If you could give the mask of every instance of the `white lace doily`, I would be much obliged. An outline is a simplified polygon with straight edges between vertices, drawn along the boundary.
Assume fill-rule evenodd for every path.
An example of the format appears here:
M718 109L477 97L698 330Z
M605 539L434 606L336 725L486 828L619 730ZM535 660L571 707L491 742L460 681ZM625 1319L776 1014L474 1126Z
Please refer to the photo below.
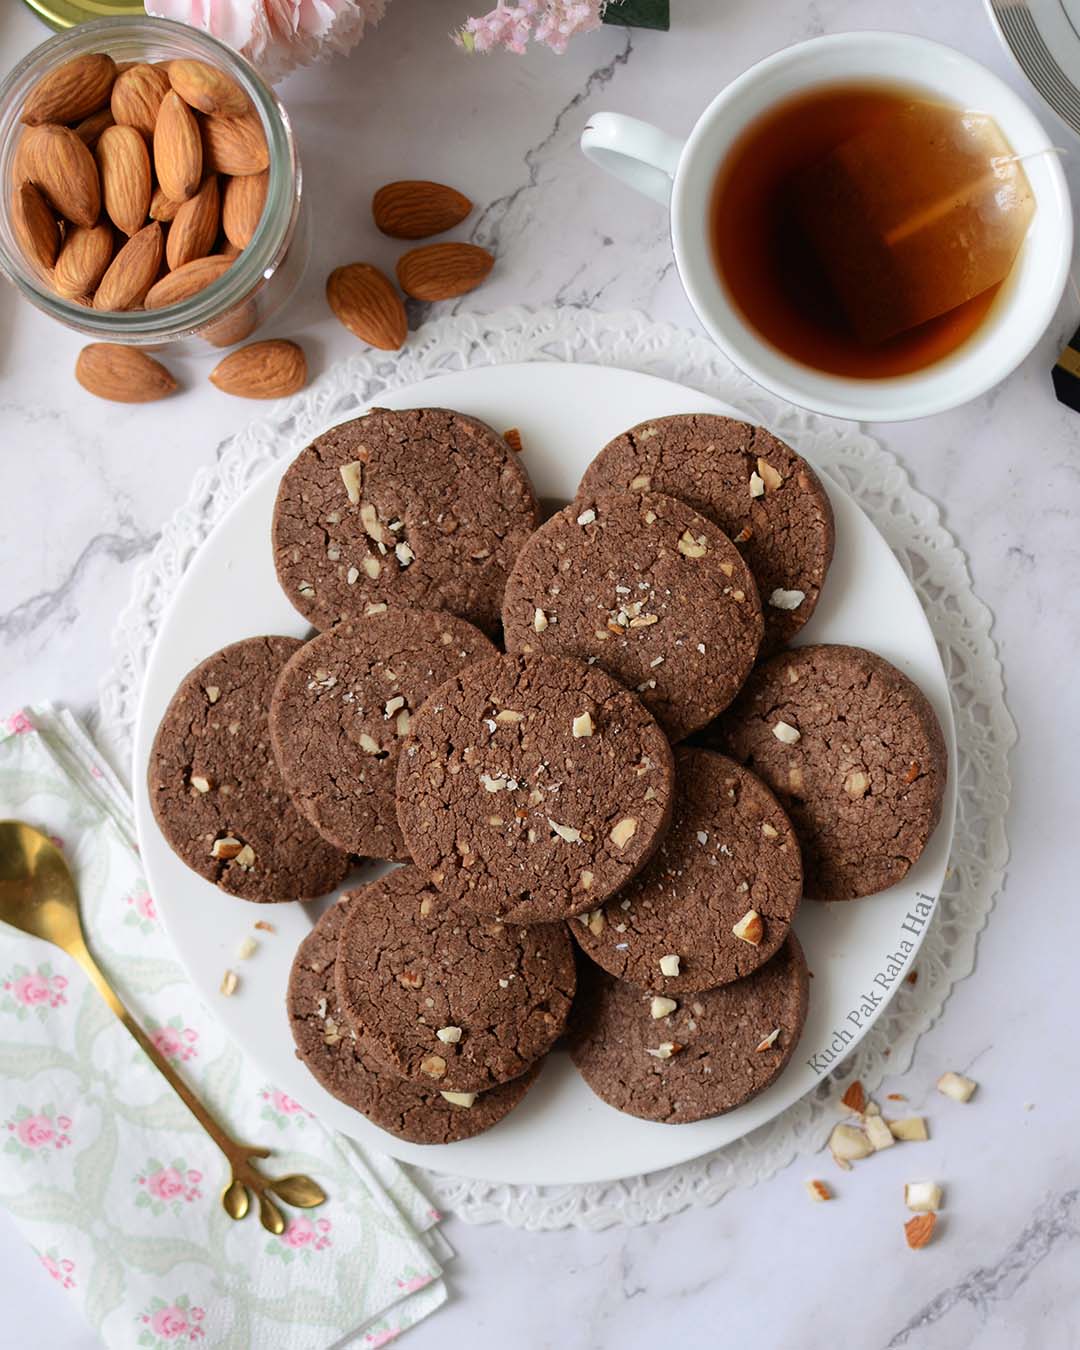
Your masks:
M709 1156L658 1173L602 1185L543 1187L497 1185L429 1173L425 1178L443 1206L470 1222L500 1221L534 1230L578 1226L592 1229L657 1220L692 1205L711 1205L735 1186L752 1184L821 1146L835 1118L832 1102L854 1076L872 1091L885 1075L907 1069L919 1037L936 1020L953 985L973 971L976 943L1001 885L1008 852L1004 823L1009 798L1008 753L1017 735L1006 705L988 608L973 594L965 558L940 522L937 506L914 489L893 456L851 424L831 421L781 403L748 380L706 339L633 313L605 315L568 307L534 312L516 308L438 320L422 327L396 358L372 351L338 364L310 387L228 442L216 466L197 473L188 501L168 522L155 549L136 571L132 597L114 632L115 664L101 686L101 734L116 763L127 765L142 678L161 615L193 554L231 505L273 461L294 455L316 435L386 392L450 371L506 362L553 360L621 366L673 379L730 402L790 443L849 491L873 520L902 563L928 615L952 690L957 731L959 800L951 863L934 922L918 957L918 984L905 984L867 1037L831 1079L764 1127Z

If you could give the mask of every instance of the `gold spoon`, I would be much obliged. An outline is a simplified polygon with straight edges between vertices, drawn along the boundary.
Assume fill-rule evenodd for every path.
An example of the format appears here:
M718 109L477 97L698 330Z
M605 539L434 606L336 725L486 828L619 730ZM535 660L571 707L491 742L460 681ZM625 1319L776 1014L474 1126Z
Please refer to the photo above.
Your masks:
M270 1150L248 1147L233 1140L215 1121L133 1019L93 959L87 947L81 923L78 896L71 873L60 851L38 830L20 821L0 821L0 921L58 946L80 964L106 1002L223 1153L231 1166L231 1179L222 1192L222 1204L228 1216L239 1221L249 1212L249 1189L258 1197L260 1222L272 1234L283 1233L286 1219L268 1192L290 1205L308 1209L322 1204L327 1197L319 1185L305 1175L291 1175L269 1181L253 1166L251 1159L269 1157Z

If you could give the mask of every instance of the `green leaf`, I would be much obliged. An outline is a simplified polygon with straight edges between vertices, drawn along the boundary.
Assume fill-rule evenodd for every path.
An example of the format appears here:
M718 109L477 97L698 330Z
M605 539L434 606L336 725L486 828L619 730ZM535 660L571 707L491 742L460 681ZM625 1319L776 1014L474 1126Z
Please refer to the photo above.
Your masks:
M81 1229L86 1215L75 1197L61 1190L45 1187L35 1187L29 1191L16 1195L0 1195L0 1204L16 1216L41 1222L70 1225Z
M184 1239L167 1237L138 1237L114 1233L110 1247L121 1261L137 1270L156 1275L165 1275L178 1265L189 1263L209 1268L213 1265L208 1253L202 1246Z
M39 1046L10 1043L0 1043L0 1081L13 1078L28 1079L34 1077L37 1073L57 1069L69 1069L74 1072L78 1072L78 1065L73 1057L53 1046Z
M74 1163L74 1183L76 1192L82 1202L90 1212L97 1213L101 1211L116 1157L118 1141L115 1119L112 1113L106 1109L100 1112L100 1131L93 1143L78 1154Z
M670 9L669 0L611 0L604 10L603 19L604 23L666 31L670 29Z
M93 1329L100 1330L103 1322L122 1302L126 1283L125 1271L122 1262L118 1260L109 1243L96 1244L96 1260L90 1275L85 1306L85 1315Z

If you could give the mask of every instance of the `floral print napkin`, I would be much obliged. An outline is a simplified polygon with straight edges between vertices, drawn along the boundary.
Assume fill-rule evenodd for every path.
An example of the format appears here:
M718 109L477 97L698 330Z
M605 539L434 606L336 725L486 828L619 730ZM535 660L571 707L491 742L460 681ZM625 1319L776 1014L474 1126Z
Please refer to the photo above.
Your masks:
M219 1202L226 1162L67 955L0 923L0 1197L60 1290L76 1301L106 1346L166 1350L192 1344L224 1350L320 1350L332 1346L379 1347L391 1341L446 1300L441 1264L453 1253L435 1226L440 1217L395 1161L363 1150L321 1126L301 1105L262 1079L203 1006L173 955L140 870L129 799L76 720L66 711L43 704L0 720L0 818L21 818L45 831L64 852L79 886L89 945L118 992L154 1041L234 1136L273 1146L274 1173L306 1172L322 1184L330 1199L315 1211L288 1210L288 1228L277 1238L262 1230L254 1213L239 1224L227 1218Z

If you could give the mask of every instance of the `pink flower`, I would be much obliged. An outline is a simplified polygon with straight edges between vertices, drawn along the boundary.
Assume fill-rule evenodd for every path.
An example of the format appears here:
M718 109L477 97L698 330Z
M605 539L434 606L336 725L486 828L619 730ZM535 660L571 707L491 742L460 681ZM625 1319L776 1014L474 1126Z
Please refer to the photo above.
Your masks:
M295 1248L302 1248L313 1242L316 1236L314 1225L307 1218L298 1218L291 1221L280 1239L289 1246Z
M154 1029L150 1034L150 1039L161 1054L168 1058L187 1060L195 1056L196 1052L194 1044L198 1038L198 1033L190 1028L178 1028L167 1025Z
M161 1170L147 1177L147 1187L150 1193L161 1200L171 1200L183 1194L185 1189L185 1183L179 1172L174 1167L166 1167Z
M32 733L35 729L33 724L25 712L19 711L9 717L6 722L7 731L13 735Z
M148 891L140 891L129 897L129 901L134 907L140 917L152 921L157 919L156 907L153 899Z
M184 1311L176 1305L172 1305L155 1310L150 1318L150 1326L153 1332L162 1339L169 1340L178 1338L188 1331L189 1325L187 1317Z
M558 53L564 52L571 37L577 34L591 31L600 25L604 0L521 0L516 4L498 0L497 7L485 15L468 19L457 39L460 45L477 52L487 52L500 45L517 54L524 54L529 39L545 44Z
M35 1006L49 1001L51 993L49 980L39 972L31 972L16 979L10 988L16 1000L29 1007Z
M271 1102L275 1109L286 1115L302 1113L307 1114L305 1110L299 1103L283 1092L277 1089L272 1089L270 1096Z
M55 1140L56 1134L52 1120L44 1115L35 1115L25 1117L15 1123L15 1135L25 1147L35 1149L44 1147Z
M396 1339L399 1334L400 1329L392 1329L384 1331L369 1333L365 1336L365 1343L374 1350L378 1348L386 1345Z
M406 1280L396 1280L398 1287L407 1293L412 1293L422 1289L431 1283L433 1276L429 1275L421 1275L407 1278Z
M66 1258L58 1261L49 1254L39 1255L40 1263L53 1279L61 1284L63 1288L70 1289L74 1287L75 1282L72 1276L75 1267L73 1262Z

